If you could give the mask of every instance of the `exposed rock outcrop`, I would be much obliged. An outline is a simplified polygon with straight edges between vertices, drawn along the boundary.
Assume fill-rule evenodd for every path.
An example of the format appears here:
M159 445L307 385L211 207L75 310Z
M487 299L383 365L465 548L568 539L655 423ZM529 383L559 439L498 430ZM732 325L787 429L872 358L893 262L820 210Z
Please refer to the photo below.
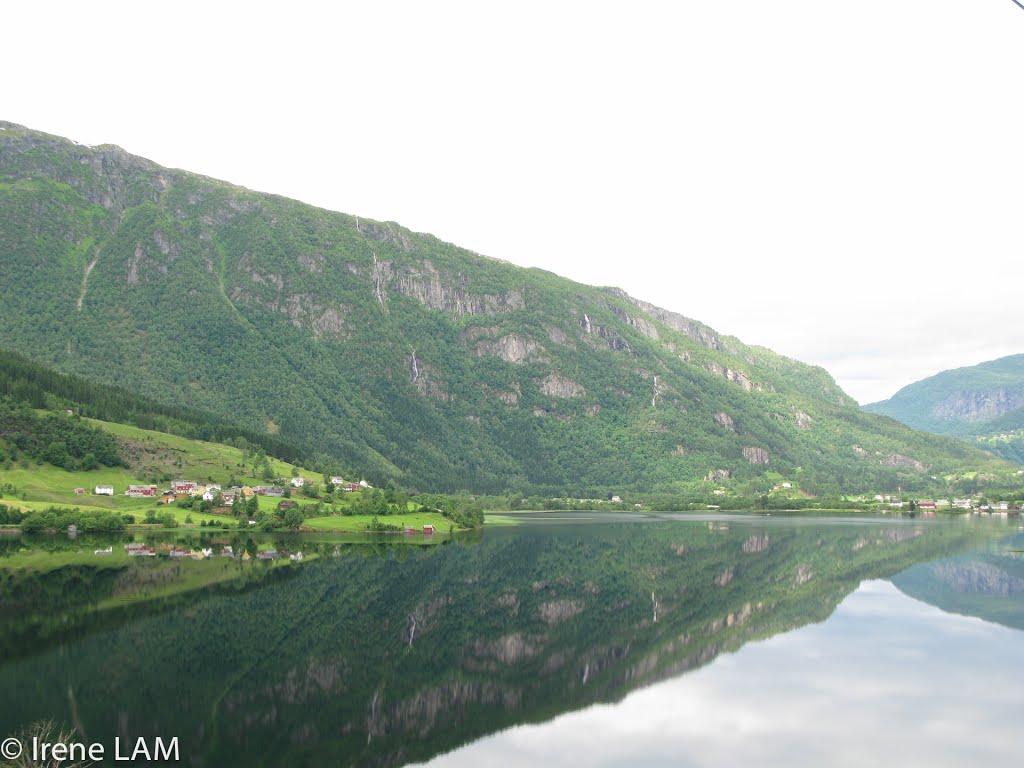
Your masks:
M454 396L449 391L442 381L435 367L419 359L414 351L406 360L409 370L410 381L422 395L444 402L454 400Z
M539 343L529 338L516 334L508 334L496 340L489 340L485 339L478 341L475 347L475 353L477 357L493 356L513 364L521 364L527 362L537 362L546 360L543 355L544 349Z
M704 481L716 483L722 480L731 478L731 471L727 469L715 469L710 472L704 477Z
M541 392L546 396L564 398L576 398L585 395L585 390L581 385L574 381L557 373L552 373L541 381L539 385Z
M584 330L585 334L584 340L593 348L598 349L602 347L619 351L629 351L630 347L628 343L618 332L613 329L595 322L588 314L584 313L582 319L579 320L580 327Z
M470 290L468 278L460 274L443 276L428 259L418 264L406 264L396 265L390 262L380 262L375 271L375 278L379 272L380 281L396 293L414 299L426 307L458 315L472 315L493 314L524 309L525 303L522 291L512 290L498 294L476 294Z
M670 328L688 337L694 341L710 349L719 350L725 349L721 338L710 328L694 320L635 298L618 289L612 289L613 293L625 299L641 309L650 317L664 324Z
M744 372L727 367L714 362L709 362L704 367L709 372L739 386L743 389L748 392L754 388L754 384L748 375Z
M619 307L614 305L610 307L613 313L628 325L634 328L646 337L657 341L660 337L657 327L649 320L645 318L632 315L626 312Z
M921 471L926 471L925 465L919 461L910 457L898 454L891 454L882 458L880 462L883 466L907 468L912 468Z
M753 465L761 465L769 463L769 454L767 450L763 448L751 446L745 446L742 450L743 458L749 463Z
M991 420L1024 406L1024 391L1016 391L1002 387L989 391L957 392L932 407L931 416L944 420L974 422Z
M735 432L735 427L733 419L729 415L724 412L716 412L713 417L714 422L720 426Z

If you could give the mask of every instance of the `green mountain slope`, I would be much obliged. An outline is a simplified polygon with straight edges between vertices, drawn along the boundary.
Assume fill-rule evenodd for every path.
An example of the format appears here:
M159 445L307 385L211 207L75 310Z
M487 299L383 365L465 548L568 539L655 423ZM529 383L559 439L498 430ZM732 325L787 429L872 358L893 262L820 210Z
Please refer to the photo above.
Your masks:
M1024 354L1006 357L973 366L945 371L902 388L891 399L863 406L866 411L890 416L912 427L940 434L957 436L1017 463L1024 463Z
M759 490L770 484L764 473L799 474L801 486L816 491L915 488L940 473L992 464L990 458L955 441L931 438L859 410L824 371L720 335L698 322L632 298L617 290L581 285L541 270L519 268L399 227L336 213L157 165L111 146L90 147L0 122L0 338L5 346L64 371L127 389L172 405L202 410L341 459L378 483L390 480L421 489L595 494L626 490L679 490L709 478Z

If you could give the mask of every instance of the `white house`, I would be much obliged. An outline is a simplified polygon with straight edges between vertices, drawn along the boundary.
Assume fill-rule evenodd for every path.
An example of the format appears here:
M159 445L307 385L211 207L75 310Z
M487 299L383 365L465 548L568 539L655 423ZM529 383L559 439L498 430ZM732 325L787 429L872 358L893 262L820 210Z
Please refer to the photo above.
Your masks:
M211 486L206 489L202 495L202 499L206 501L213 501L216 497L220 490L221 489Z
M97 485L94 490L94 495L101 495L114 496L114 491L113 486L105 485Z
M338 486L342 485L345 482L343 477L338 476L331 476L330 481L333 485Z
M293 477L291 480L291 485L295 488L299 488L303 487L305 483L305 479L301 477Z

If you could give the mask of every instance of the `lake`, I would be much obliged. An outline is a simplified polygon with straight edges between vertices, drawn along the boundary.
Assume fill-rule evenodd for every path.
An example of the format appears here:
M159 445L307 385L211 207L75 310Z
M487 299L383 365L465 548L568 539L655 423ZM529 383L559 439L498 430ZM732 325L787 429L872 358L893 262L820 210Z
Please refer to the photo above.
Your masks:
M48 720L83 744L102 745L107 764L139 742L176 739L180 764L194 766L408 765L471 766L975 765L1017 765L1021 758L1020 720L1024 711L1024 535L1016 518L927 520L878 518L569 514L521 516L522 524L449 538L211 535L0 538L0 738L23 737L35 725ZM128 555L128 543L152 545L153 557ZM210 558L171 557L169 552L205 549Z

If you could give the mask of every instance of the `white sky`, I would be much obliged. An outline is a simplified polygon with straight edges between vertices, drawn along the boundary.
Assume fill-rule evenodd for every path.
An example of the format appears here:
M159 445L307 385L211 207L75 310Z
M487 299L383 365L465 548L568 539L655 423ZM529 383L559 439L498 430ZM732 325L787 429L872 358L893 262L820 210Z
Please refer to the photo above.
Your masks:
M114 143L149 159L337 210L401 224L520 265L539 266L583 282L613 285L743 339L827 368L854 398L869 403L936 371L1024 351L1019 292L1024 247L1024 11L1010 0L677 0L673 2L483 2L235 3L36 2L6 6L0 118L91 144Z

